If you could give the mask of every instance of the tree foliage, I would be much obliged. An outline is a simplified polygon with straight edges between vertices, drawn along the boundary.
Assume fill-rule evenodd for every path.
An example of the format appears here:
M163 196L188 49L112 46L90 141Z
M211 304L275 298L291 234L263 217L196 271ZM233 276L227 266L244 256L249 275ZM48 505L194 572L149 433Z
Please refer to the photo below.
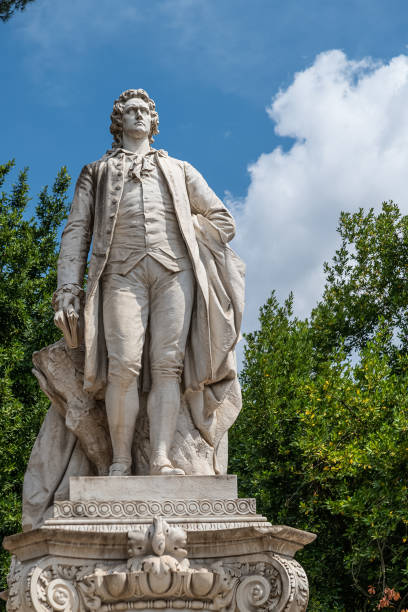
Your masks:
M362 349L378 330L382 316L393 334L393 342L384 347L392 357L408 350L408 216L402 216L396 203L383 203L381 212L377 215L372 208L366 215L362 208L356 214L342 213L338 229L341 239L341 246L336 252L332 262L324 265L327 280L323 298L312 314L312 328L315 348L323 359L327 358L334 346L338 348L342 342L347 353Z
M28 458L43 417L48 405L48 400L42 393L31 371L32 365L31 359L32 353L56 340L60 334L53 324L51 298L56 285L56 266L58 251L58 230L67 213L66 194L70 180L65 167L59 173L50 192L46 186L40 194L33 218L27 218L27 207L30 199L27 178L27 170L22 171L8 193L3 191L0 196L0 428L0 537L20 531L21 526L21 503L22 481ZM0 166L0 188L2 187L14 164L10 162ZM1 554L2 572L1 587L5 588L5 577L7 573L8 557L4 550Z
M408 218L401 215L395 203L384 203L379 215L372 211L341 215L339 229L342 242L331 263L325 265L327 281L323 297L308 320L302 321L293 317L293 297L281 307L273 295L261 309L259 330L247 335L245 362L241 377L244 407L231 433L231 471L238 473L242 494L255 497L262 513L275 523L284 523L317 533L318 539L298 555L308 574L311 584L310 611L356 611L384 609L402 610L408 607L408 495L407 482L408 460L408 356L406 336L407 322Z
M8 21L13 14L17 11L23 11L28 4L35 0L0 0L0 18L3 22Z

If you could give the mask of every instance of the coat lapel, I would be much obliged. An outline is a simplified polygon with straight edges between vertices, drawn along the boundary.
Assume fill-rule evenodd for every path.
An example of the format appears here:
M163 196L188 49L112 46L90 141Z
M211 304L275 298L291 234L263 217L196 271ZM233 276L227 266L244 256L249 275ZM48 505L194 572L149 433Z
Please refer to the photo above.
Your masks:
M204 298L205 303L208 307L208 285L206 271L201 261L193 223L191 210L185 183L184 170L179 165L161 152L156 152L156 160L167 182L174 206L180 229L190 255L191 260L193 264L196 278Z

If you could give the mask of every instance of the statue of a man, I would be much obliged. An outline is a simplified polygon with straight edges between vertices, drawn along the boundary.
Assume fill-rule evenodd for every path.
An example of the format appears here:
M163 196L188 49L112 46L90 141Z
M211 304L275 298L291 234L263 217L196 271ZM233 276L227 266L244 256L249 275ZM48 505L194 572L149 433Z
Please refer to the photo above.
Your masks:
M237 389L234 349L238 339L242 308L243 271L238 259L226 245L234 237L235 227L231 214L191 164L169 157L165 151L152 149L151 144L158 131L158 115L153 101L143 89L124 91L114 103L110 128L114 138L113 148L99 160L85 166L79 177L68 221L62 236L58 268L58 287L54 299L56 325L65 330L83 313L85 354L84 389L96 398L104 398L113 452L110 475L130 475L132 462L131 450L139 407L140 388L148 388L147 410L149 421L151 474L185 474L171 461L170 452L179 413L181 392L189 405L194 422L206 438L211 437L211 417L231 391L235 405L233 421L240 407L240 398ZM82 287L91 243L92 251L89 267L84 312L80 312Z

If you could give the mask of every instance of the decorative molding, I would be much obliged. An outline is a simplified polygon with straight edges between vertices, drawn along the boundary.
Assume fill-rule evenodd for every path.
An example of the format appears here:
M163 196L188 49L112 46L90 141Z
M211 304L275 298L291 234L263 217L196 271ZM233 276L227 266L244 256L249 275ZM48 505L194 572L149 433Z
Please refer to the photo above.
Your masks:
M308 600L308 587L306 575L297 562L277 554L269 554L269 561L241 562L239 557L220 560L209 559L192 568L187 558L179 559L166 554L166 544L163 554L141 556L138 563L134 563L135 557L130 557L128 563L92 561L85 564L78 560L49 557L23 564L14 561L9 580L10 591L7 606L7 612L99 612L158 609L222 611L226 609L239 612L306 612ZM129 534L129 543L133 538Z
M309 599L309 586L307 576L302 566L293 558L287 558L275 555L277 563L284 569L289 579L289 584L290 586L288 600L286 605L283 609L283 612L306 612Z
M111 521L108 523L101 522L95 523L91 522L87 519L67 519L67 524L63 520L47 521L45 527L57 530L62 528L74 532L109 533L127 533L129 530L138 526L144 526L150 523L151 519L130 520L126 522L118 523ZM207 521L201 520L186 522L184 516L181 521L174 521L174 518L165 517L170 521L178 523L177 525L189 532L211 532L228 529L241 529L250 527L255 528L264 528L267 523L266 519L260 520L252 519L249 517L244 521L238 519L234 520L232 517L222 521Z
M231 543L210 532L205 535L206 544L210 544L207 553L213 550L212 554L188 559L187 532L178 525L169 523L162 517L156 516L150 524L141 525L127 532L127 540L120 534L121 550L126 545L127 558L104 560L91 555L87 560L58 555L56 540L53 555L31 558L24 563L13 558L8 580L9 594L7 605L8 612L109 612L130 610L145 612L150 609L187 610L202 610L208 612L305 612L308 604L308 582L303 567L289 555L287 550L256 552L253 543L247 541L247 553L234 555ZM75 554L75 543L72 539L72 553ZM115 539L115 534L111 539L111 547Z
M79 608L79 599L78 594L72 582L57 578L51 581L47 586L46 595L47 601L53 610L65 612L78 612Z
M8 612L18 612L22 609L21 588L24 581L24 569L22 564L13 554L11 561L10 570L7 578L8 590L7 608Z
M254 576L247 576L240 581L236 591L236 605L239 611L240 612L244 612L248 610L256 610L257 608L264 607L268 600L271 592L271 585L266 578L260 575Z
M95 563L83 565L78 565L73 562L64 561L56 557L46 557L34 563L28 575L24 600L25 605L18 609L22 612L70 612L82 612L88 609L84 607L77 587L84 575L88 574L95 569Z
M63 501L54 503L54 519L79 518L129 518L150 518L156 515L167 517L189 517L212 516L239 516L256 515L256 504L254 499L223 499L217 500L210 499L206 500L178 500L156 501L97 501L81 502Z

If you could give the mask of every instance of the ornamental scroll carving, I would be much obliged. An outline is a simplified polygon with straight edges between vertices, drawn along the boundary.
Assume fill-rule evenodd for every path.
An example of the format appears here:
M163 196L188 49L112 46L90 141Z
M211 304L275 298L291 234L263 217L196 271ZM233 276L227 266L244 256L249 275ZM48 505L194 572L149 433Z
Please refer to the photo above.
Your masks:
M192 500L140 501L89 501L85 502L59 501L54 502L54 518L136 518L144 518L159 515L166 517L198 517L202 516L229 517L256 515L256 505L254 499L239 498L241 499L212 499Z
M8 612L99 612L154 609L195 610L220 612L305 612L308 600L308 585L306 576L301 566L293 559L274 553L264 553L268 560L251 560L255 555L248 555L247 560L242 557L232 557L202 560L189 560L186 545L187 539L186 532L178 526L169 525L162 517L156 517L150 527L128 532L127 548L128 560L120 563L109 561L84 563L79 560L45 557L35 564L22 564L14 559L9 579L9 596L7 607Z

